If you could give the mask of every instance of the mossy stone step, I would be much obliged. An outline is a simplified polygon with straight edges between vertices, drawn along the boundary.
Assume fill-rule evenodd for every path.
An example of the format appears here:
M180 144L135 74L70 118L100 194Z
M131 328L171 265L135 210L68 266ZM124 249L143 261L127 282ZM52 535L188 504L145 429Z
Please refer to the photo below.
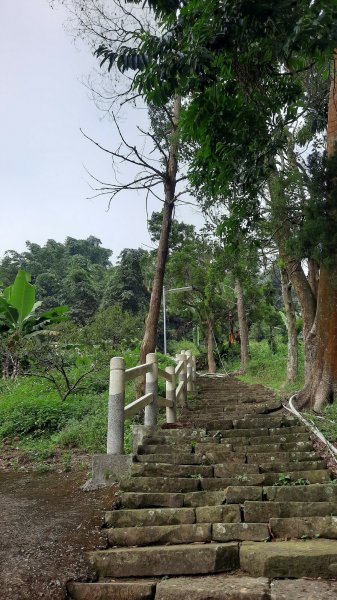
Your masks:
M290 501L286 502L266 501L259 502L253 501L244 501L244 518L245 522L259 522L268 521L272 518L306 517L325 516L337 514L337 502L294 502Z
M67 584L68 593L73 600L154 600L156 587L156 581L139 581L119 582L107 580L93 583L71 582Z
M252 429L247 428L243 429L223 430L219 427L219 433L225 438L220 443L227 443L228 438L236 438L238 439L256 437L260 438L260 436L263 437L269 436L269 432L268 428Z
M260 486L254 486L236 485L234 486L228 486L226 489L226 499L227 503L232 504L241 504L247 500L256 501L261 501L264 488Z
M240 549L240 566L242 570L255 577L283 578L320 577L324 579L331 579L336 577L337 573L337 542L332 540L308 540L306 541L286 541L263 544L257 543L243 542Z
M274 428L298 429L298 421L286 419L282 416L276 417L272 417L268 415L260 415L259 417L255 418L250 417L235 421L233 424L235 429L252 429L264 427L269 429Z
M283 483L284 479L282 478L287 477L287 481L294 482L304 480L304 482L309 482L312 484L321 484L328 483L331 479L331 473L327 470L317 470L302 471L302 470L295 471L277 472L271 472L262 474L263 478L263 483L267 485L271 485L279 482Z
M99 577L115 577L119 578L132 577L148 577L170 575L187 575L216 573L230 571L239 568L239 551L237 543L213 543L211 544L199 544L143 547L133 548L116 548L88 553L88 560L98 573Z
M270 526L274 536L280 538L316 538L337 539L337 516L302 516L304 517L280 518L270 518Z
M211 492L201 491L188 493L184 494L184 506L189 507L209 506L220 505L226 502L226 495L223 489L220 491Z
M131 476L136 477L164 477L168 476L172 478L199 477L213 477L213 466L197 465L176 465L161 463L152 463L150 464L132 464Z
M152 492L155 490L161 490L161 492L174 493L196 491L200 488L198 478L194 479L190 478L155 477L131 477L122 480L120 486L123 491L134 492Z
M270 586L271 600L336 600L337 596L337 583L330 581L299 579L293 580L276 580L272 581Z
M175 454L139 454L134 457L134 461L137 463L164 463L174 465L198 465L204 464L204 460L202 456L190 452L186 454L179 452Z
M224 504L226 505L210 506L202 506L196 508L196 519L197 523L241 523L241 514L239 505L235 504Z
M328 484L319 484L290 486L267 486L263 487L263 493L264 499L271 501L286 502L337 502L337 485L333 483Z
M269 457L269 462L282 462L305 461L317 461L320 457L318 453L314 451L305 452L299 451L297 452L278 452L272 453ZM266 462L266 457L265 453L246 452L248 463L253 463L253 464Z
M259 474L259 469L258 465L248 464L242 464L238 465L237 463L225 462L227 463L214 464L214 477L218 478L219 477L227 477L235 475L255 474Z
M123 509L112 511L107 511L105 514L105 525L108 527L128 527L162 525L192 524L196 522L195 511L193 508L158 508L156 509Z
M270 600L269 589L269 581L265 578L252 578L242 576L238 577L231 575L214 575L210 577L196 577L190 578L186 577L176 578L171 578L158 583L156 591L156 600L186 600L186 596L190 600ZM289 595L287 600L294 600ZM276 597L275 600L280 600Z
M128 509L151 508L158 508L162 507L173 508L179 508L184 506L184 494L180 493L150 493L128 492L124 492L121 496L121 500L123 508Z
M266 523L225 523L213 523L212 528L212 540L221 542L236 541L264 541L269 540L270 534Z
M278 433L274 433L270 435L258 437L260 439L256 442L251 439L250 442L252 444L259 443L257 444L272 443L293 443L300 444L300 442L310 442L310 437L308 432L296 434L291 434L287 433L285 429L280 429Z
M314 452L312 442L298 444L292 443L287 444L285 443L280 443L258 444L251 443L248 445L239 445L233 442L232 446L234 451L242 451L254 453L263 453L271 454L277 452Z
M229 486L235 486L241 484L245 486L253 486L264 485L266 478L266 474L238 474L223 478L204 478L200 479L201 489L207 491L216 491L221 490Z
M311 470L321 470L326 468L326 464L322 460L318 461L301 461L297 463L295 462L267 462L259 463L260 472L276 472L286 474L290 471Z
M177 454L177 452L181 452L185 454L192 453L192 442L188 443L185 442L181 444L177 442L178 443L166 444L140 444L137 450L137 454Z
M211 524L203 523L191 524L146 526L119 528L112 528L108 530L108 541L110 546L128 547L135 546L143 546L173 544L182 544L202 542L211 542L212 536L212 529Z

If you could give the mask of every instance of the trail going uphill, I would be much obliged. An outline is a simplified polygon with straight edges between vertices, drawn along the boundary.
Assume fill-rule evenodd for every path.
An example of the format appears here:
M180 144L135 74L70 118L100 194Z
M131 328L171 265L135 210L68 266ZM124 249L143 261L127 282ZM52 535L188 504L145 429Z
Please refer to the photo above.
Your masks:
M337 526L337 488L328 469L315 450L306 428L282 408L281 401L263 386L249 386L232 378L198 377L198 394L191 404L183 409L179 425L176 429L148 428L134 458L132 476L122 481L121 508L107 513L105 519L109 548L89 553L88 558L97 573L98 581L91 583L71 582L68 587L69 597L75 600L185 600L187 595L190 600L331 600L337 596Z

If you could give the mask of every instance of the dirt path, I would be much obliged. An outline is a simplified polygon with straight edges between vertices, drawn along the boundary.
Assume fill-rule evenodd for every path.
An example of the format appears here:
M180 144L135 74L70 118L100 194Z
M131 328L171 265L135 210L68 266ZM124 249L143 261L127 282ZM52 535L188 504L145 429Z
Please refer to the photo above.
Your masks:
M0 600L64 600L66 596L66 581L73 579L86 579L90 574L83 556L84 551L100 546L105 547L106 537L100 519L103 515L104 510L111 508L116 503L115 490L111 488L94 492L82 492L79 487L84 483L84 476L72 473L58 474L54 473L36 474L0 473Z

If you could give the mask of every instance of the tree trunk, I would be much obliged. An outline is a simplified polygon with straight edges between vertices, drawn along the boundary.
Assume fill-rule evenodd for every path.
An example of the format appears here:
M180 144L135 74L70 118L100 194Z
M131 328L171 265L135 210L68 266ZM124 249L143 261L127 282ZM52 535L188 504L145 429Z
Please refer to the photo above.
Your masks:
M310 377L311 369L314 358L314 341L312 335L312 329L315 319L317 303L307 278L299 261L288 256L285 259L289 281L293 286L300 304L303 323L303 336L305 360L305 380Z
M208 354L208 372L211 373L216 373L216 366L214 358L214 340L212 323L209 319L208 324L207 342Z
M334 401L337 392L337 252L329 254L328 260L323 260L320 269L320 274L318 290L318 300L316 317L311 334L315 344L315 352L310 375L304 388L298 396L298 404L299 408L310 407L319 412L328 403ZM335 50L334 71L330 87L327 135L327 152L330 163L328 171L328 191L326 217L330 232L337 226L336 210L337 200L337 184L335 168L336 164L337 134L337 90L335 83L337 52Z
M247 365L249 361L249 338L247 321L243 290L241 282L237 277L236 282L237 306L239 327L240 337L240 353L241 357L240 366L240 371L243 375L245 373Z
M172 129L170 146L164 186L165 190L165 195L161 233L158 247L155 272L149 307L145 325L145 330L141 348L140 363L145 363L146 355L155 351L157 343L157 334L160 312L165 271L168 253L169 243L169 239L172 223L172 216L174 207L175 199L176 178L178 165L178 154L179 142L177 130L181 107L181 100L180 96L176 96L174 103L172 118Z
M286 312L287 320L288 344L287 376L287 383L292 383L297 379L298 373L298 340L296 318L295 310L292 298L291 289L291 284L289 280L287 270L283 267L281 270L282 292L283 299Z
M319 281L319 266L317 262L313 259L309 259L308 262L308 280L313 294L317 302L318 291Z

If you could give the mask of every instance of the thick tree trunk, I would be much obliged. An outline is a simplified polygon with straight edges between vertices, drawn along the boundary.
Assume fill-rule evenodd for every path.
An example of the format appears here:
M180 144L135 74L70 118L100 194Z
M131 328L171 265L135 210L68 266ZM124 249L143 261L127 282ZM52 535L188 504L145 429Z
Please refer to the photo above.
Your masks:
M208 372L211 373L215 373L216 371L216 366L214 358L214 340L212 323L209 319L208 324L207 338L208 358Z
M243 375L245 373L247 365L249 361L249 337L244 296L242 285L240 280L237 277L235 288L236 288L238 317L240 337L240 353L241 357L240 366L240 371Z
M169 239L172 223L172 216L174 207L175 197L176 179L178 164L178 152L179 142L177 132L177 128L180 114L181 104L181 97L177 96L174 102L172 118L173 127L172 125L171 141L165 181L165 196L163 212L163 218L157 255L155 272L149 307L141 349L140 363L144 363L148 353L154 352L157 344L157 334L160 312L164 279L166 265L169 245Z
M283 299L286 312L287 320L288 344L287 376L287 383L292 383L297 379L298 373L298 340L296 318L295 310L291 292L291 284L289 280L287 269L283 268L281 270L282 292Z
M337 264L333 267L328 267L322 264L320 272L320 278L316 321L312 331L312 336L315 343L315 354L311 369L311 373L302 392L298 396L298 405L301 409L306 406L311 407L318 412L328 403L334 401L337 391Z
M307 278L299 261L287 256L285 260L289 281L293 286L300 304L303 323L303 336L305 360L305 380L310 377L312 363L314 359L315 347L312 333L312 329L315 319L317 303Z
M326 404L335 400L337 393L337 254L335 250L335 254L330 253L328 259L323 260L320 269L317 311L315 322L311 334L315 344L315 352L310 375L303 390L298 396L298 404L299 408L310 407L319 412ZM332 78L329 99L328 125L327 132L327 150L328 158L336 163L337 139L337 90L335 82L337 51L335 51L334 73ZM335 168L333 170L330 164L329 173L326 217L330 231L333 223L337 229L336 207L337 203L337 182Z
M309 259L308 262L308 280L313 294L317 302L318 293L319 279L319 266L317 262L313 259Z

